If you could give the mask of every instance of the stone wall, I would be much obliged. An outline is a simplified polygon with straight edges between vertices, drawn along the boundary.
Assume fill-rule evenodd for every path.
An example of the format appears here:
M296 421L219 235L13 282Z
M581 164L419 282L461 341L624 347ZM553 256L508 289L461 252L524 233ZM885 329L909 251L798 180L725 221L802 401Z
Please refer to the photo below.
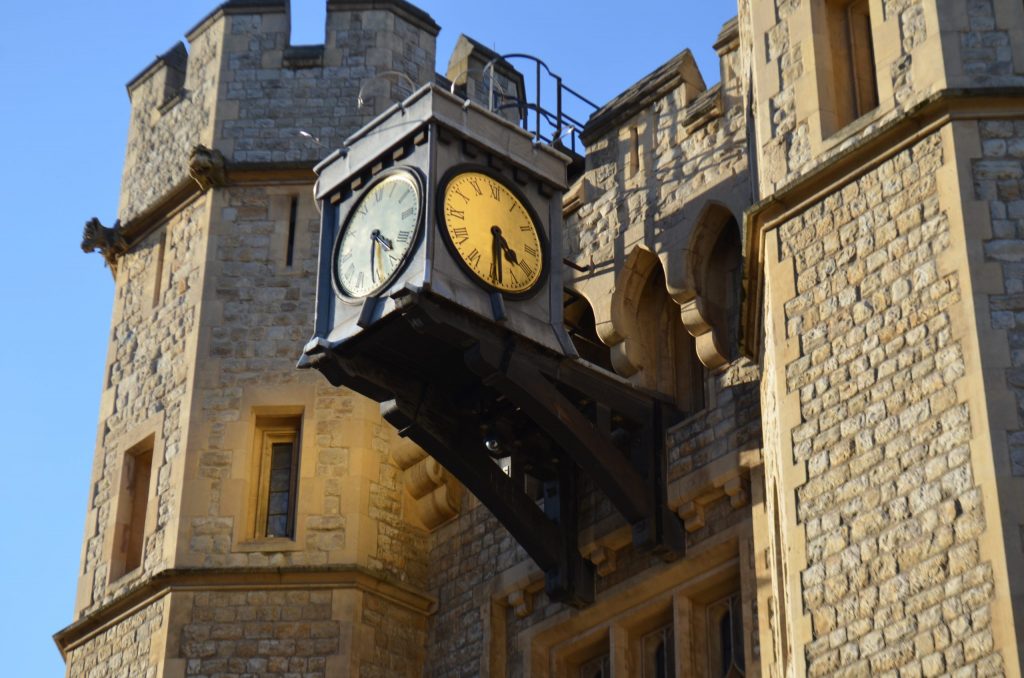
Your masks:
M426 533L409 525L403 517L403 487L400 471L389 457L389 433L376 404L348 390L332 387L318 373L295 370L296 359L313 326L319 225L308 185L293 186L229 188L219 192L207 281L211 301L204 316L197 383L197 426L191 440L199 459L195 477L188 477L189 495L183 510L189 527L182 536L191 551L185 562L206 567L237 566L298 566L356 562L399 581L426 587ZM295 544L248 545L253 539L250 508L253 489L252 466L254 417L285 406L303 414ZM287 242L292 199L298 202L292 266L287 266Z
M188 178L188 160L191 149L197 144L212 145L212 125L216 112L221 52L222 25L215 24L190 36L191 49L187 56L186 76L181 88L173 88L168 92L167 79L174 77L176 69L163 60L158 60L129 86L131 111L118 217L125 223L136 217ZM179 45L176 51L179 59L184 56L184 47Z
M436 33L382 8L353 11L328 7L326 43L320 57L311 63L297 60L289 51L289 26L282 5L282 12L231 16L225 39L224 90L219 106L217 147L234 162L299 162L312 167L325 154L325 150L342 146L345 138L391 104L408 96L416 87L434 80L434 38ZM320 147L298 133L301 129L320 139ZM377 74L388 72L403 74L383 76L377 81ZM357 99L362 91L363 105Z
M1024 477L1024 351L1024 273L1024 122L1009 120L993 120L979 123L983 157L973 162L975 195L988 204L992 223L992 238L984 243L985 259L1001 266L1003 277L1003 293L990 296L991 326L995 329L1007 331L1012 367L1005 376L1006 382L1014 394L1020 423L1018 429L1009 434L1010 469L1013 476Z
M921 0L884 0L881 13L873 9L871 21L879 105L843 127L834 89L840 83L828 75L848 66L835 63L829 40L827 3L798 0L776 0L753 7L753 35L764 35L763 49L755 38L755 51L763 51L763 59L756 59L755 79L758 101L765 102L758 109L757 130L761 191L765 197L827 162L875 130L895 120L947 85L939 26L948 31L950 23L960 15L957 2L926 3ZM968 2L972 12L979 3Z
M160 631L166 622L164 617L165 599L161 599L126 617L69 652L66 659L68 667L67 678L130 678L155 676L159 662L155 659L158 655L153 652L153 643L158 641Z
M971 87L1017 85L1024 84L1024 77L1019 66L1014 65L1015 52L1018 56L1024 47L1018 31L1024 12L1019 4L1002 0L967 0L965 11L955 13L948 11L948 30L946 51L950 55L959 54L959 78L954 78L954 84L963 84Z
M662 96L633 117L588 144L582 206L565 224L565 256L582 263L615 261L620 266L625 253L638 243L659 253L683 249L708 203L717 200L739 215L750 201L750 188L747 182L745 85L739 76L741 53L737 50L724 56L724 69L734 77L721 84L719 112L689 128L683 124L694 98L700 93L696 84L688 84ZM635 175L630 172L630 127L636 127L639 144L639 171ZM676 263L667 276L674 282Z
M805 482L785 488L784 504L795 508L796 531L804 530L806 563L793 562L800 585L800 607L810 620L810 637L803 650L808 676L919 671L927 675L965 670L988 676L1002 672L1002 658L994 652L990 608L994 592L992 566L979 557L979 536L987 526L969 447L972 423L959 385L966 372L964 348L952 325L961 308L961 279L937 266L937 258L950 248L949 216L940 207L936 175L946 152L938 135L931 135L779 226L779 258L768 265L784 290L786 267L793 269L795 297L773 301L768 310L795 350L777 369L786 382L777 386L781 421L798 420L786 435L781 466L804 470Z
M83 566L84 578L88 580L89 593L79 592L78 615L113 595L142 575L152 573L169 564L167 534L176 500L181 490L172 483L173 466L180 463L185 442L182 428L189 405L192 354L189 349L197 321L200 271L206 242L202 230L208 202L203 197L184 208L122 258L119 265L114 316L108 360L108 374L101 411L101 440L94 475ZM152 431L156 439L152 470L156 478L156 497L150 497L147 518L154 527L146 537L142 567L122 581L110 582L110 556L115 506L125 452ZM162 240L164 244L162 272L158 264ZM141 429L150 423L160 430ZM159 299L154 299L159 284Z
M340 652L341 623L333 619L331 590L256 590L252 591L214 591L198 592L193 596L189 618L175 633L180 633L180 657L186 661L186 675L201 678L230 675L258 675L274 678L299 675L309 678L326 678L328 658Z

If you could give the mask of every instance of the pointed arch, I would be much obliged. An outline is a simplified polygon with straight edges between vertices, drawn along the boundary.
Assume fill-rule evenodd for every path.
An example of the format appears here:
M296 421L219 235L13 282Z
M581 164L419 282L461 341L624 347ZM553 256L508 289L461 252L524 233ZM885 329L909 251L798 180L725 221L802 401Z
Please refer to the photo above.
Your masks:
M689 333L694 337L699 358L708 369L715 370L729 363L737 353L741 296L741 244L738 223L731 211L721 203L709 202L704 208L691 237L685 269L685 287L696 294L684 300L679 300L682 320Z
M683 411L694 412L704 407L704 386L703 371L696 355L694 341L683 325L676 303L669 294L664 270L658 257L646 247L636 246L629 254L617 277L610 305L611 327L600 337L610 346L612 364L616 372L641 386L670 395Z

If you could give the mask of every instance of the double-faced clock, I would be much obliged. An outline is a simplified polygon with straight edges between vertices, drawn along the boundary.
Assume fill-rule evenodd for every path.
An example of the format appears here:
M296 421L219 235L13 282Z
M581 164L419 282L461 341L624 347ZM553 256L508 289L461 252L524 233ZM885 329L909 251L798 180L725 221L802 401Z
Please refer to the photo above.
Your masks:
M568 157L510 122L434 85L427 85L347 139L344 146L319 164L316 195L323 205L314 336L306 346L299 366L318 369L335 385L344 385L382 403L382 417L436 458L496 515L545 572L548 595L578 605L593 599L593 568L583 561L577 545L578 475L585 472L632 525L635 546L664 545L675 553L682 546L682 527L665 505L660 423L672 420L649 395L577 358L562 320L561 196L566 187ZM626 456L604 430L613 415L631 423L638 441ZM545 483L544 510L523 490L522 473ZM515 472L507 476L491 458L506 454Z
M452 255L468 276L485 289L514 299L526 297L536 292L546 277L548 266L546 262L547 243L539 216L521 192L496 173L485 168L473 166L458 166L448 172L440 182L438 208L439 230Z
M507 121L432 86L426 86L346 140L346 145L318 166L317 197L323 204L320 259L314 352L329 346L334 353L348 340L360 337L399 309L401 295L420 293L440 298L485 321L565 355L576 355L562 322L561 241L549 235L561 227L561 192L565 189L567 157Z
M333 282L340 299L346 302L358 302L369 296L381 293L404 267L413 248L417 244L423 218L423 199L422 182L418 173L409 168L396 168L378 175L367 187L348 213L335 244L332 259Z

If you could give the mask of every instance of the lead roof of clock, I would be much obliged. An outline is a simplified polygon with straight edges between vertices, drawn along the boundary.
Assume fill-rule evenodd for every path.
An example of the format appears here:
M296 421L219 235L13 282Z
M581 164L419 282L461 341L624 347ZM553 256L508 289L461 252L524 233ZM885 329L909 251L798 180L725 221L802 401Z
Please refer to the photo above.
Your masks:
M423 86L403 101L392 106L372 121L346 139L344 152L331 154L314 169L319 175L316 186L316 198L322 199L336 190L339 185L367 169L390 150L404 143L429 123L434 122L461 138L470 139L485 152L492 152L505 158L517 167L563 190L567 187L566 170L570 158L547 144L536 143L532 134L477 105L454 95L432 83Z

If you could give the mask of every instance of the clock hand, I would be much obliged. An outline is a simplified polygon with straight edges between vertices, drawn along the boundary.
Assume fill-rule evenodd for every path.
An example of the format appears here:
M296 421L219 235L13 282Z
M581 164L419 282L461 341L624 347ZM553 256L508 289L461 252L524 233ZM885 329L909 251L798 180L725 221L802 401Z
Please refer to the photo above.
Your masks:
M502 260L501 256L503 248L507 248L507 244L501 234L501 229L496 225L491 227L492 239L492 258L490 275L491 279L497 282L502 282Z
M371 239L370 265L372 282L377 282L377 264L376 253L378 245L375 239Z
M386 251L391 251L393 247L392 241L388 239L381 236L379 231L375 230L372 235L375 241L379 243Z
M497 226L493 226L491 230L495 240L495 248L500 247L500 251L502 251L506 260L513 264L518 263L517 253L509 247L507 240L503 237L501 229ZM497 259L499 253L499 249L494 249L494 255Z

